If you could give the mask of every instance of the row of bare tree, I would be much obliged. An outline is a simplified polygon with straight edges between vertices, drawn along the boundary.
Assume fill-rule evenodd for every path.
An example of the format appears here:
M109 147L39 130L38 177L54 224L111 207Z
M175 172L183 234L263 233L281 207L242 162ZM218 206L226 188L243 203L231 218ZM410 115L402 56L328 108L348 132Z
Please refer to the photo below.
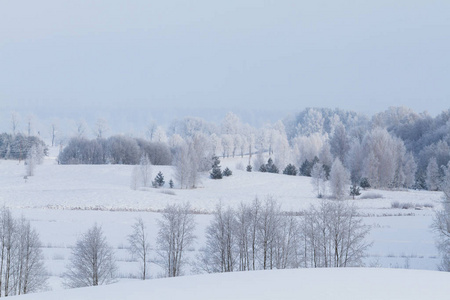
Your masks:
M300 215L283 213L278 202L270 197L263 201L256 199L249 205L241 204L237 210L218 206L213 219L207 230L206 245L200 253L198 267L204 271L211 273L265 269L276 269L308 267L340 267L361 266L365 252L370 245L365 239L369 231L369 227L363 224L361 218L358 218L355 208L342 201L323 201L317 206L312 206Z
M30 222L23 218L18 219L14 219L11 213L7 208L2 208L0 218L0 296L8 296L25 294L44 289L46 288L47 274L43 264L43 256L39 236L35 230L30 226Z

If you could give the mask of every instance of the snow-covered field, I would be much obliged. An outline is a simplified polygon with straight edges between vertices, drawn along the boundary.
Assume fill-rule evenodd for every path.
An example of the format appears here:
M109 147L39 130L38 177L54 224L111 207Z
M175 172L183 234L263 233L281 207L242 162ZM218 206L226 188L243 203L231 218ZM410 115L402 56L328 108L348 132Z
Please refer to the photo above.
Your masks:
M202 275L144 281L124 282L107 286L103 286L21 296L25 299L46 300L63 300L131 299L135 300L146 299L182 299L186 300L253 299L263 300L268 299L319 299L348 300L373 299L420 300L424 299L445 300L450 296L449 274L442 272L407 270L361 268L357 269L350 268L346 269L306 269L242 272Z
M10 208L15 216L26 216L39 233L44 247L45 262L50 276L50 288L54 290L62 289L60 276L68 262L72 246L78 237L96 222L101 225L109 242L115 249L121 280L117 286L95 290L88 289L34 299L80 299L97 299L100 292L122 295L118 290L128 290L120 285L127 284L139 286L146 296L161 299L169 293L186 295L181 287L179 291L168 288L172 281L165 279L145 283L129 282L139 267L127 251L127 235L131 233L131 226L137 217L142 217L150 230L151 241L156 241L158 212L168 204L188 201L197 212L196 218L198 239L195 247L189 250L189 256L193 258L204 242L204 231L211 218L209 214L220 201L225 205L235 206L242 202L251 202L256 197L263 198L271 196L278 200L285 211L300 211L319 201L313 192L309 178L254 172L250 173L236 168L237 164L246 165L249 158L224 159L221 164L223 168L227 166L233 171L233 176L219 180L210 180L207 174L202 175L202 182L198 188L193 190L169 189L150 189L132 190L130 186L132 166L116 165L57 165L55 157L50 157L37 167L35 176L24 179L25 167L16 161L0 161L0 204ZM369 238L374 243L365 262L367 266L436 270L439 259L430 227L434 209L440 209L441 193L421 191L370 191L363 191L363 196L369 194L380 194L383 198L347 200L357 205L366 223L373 226ZM207 296L213 289L200 290L203 283L210 287L218 284L217 279L225 291L239 282L246 281L234 290L243 299L250 299L254 290L256 299L264 299L257 295L267 295L267 299L281 298L262 290L244 288L257 284L262 288L276 276L280 291L287 291L282 286L292 281L292 292L284 298L295 297L303 289L320 291L319 285L324 282L336 284L337 295L352 292L360 284L382 293L384 284L403 293L389 298L402 299L403 295L417 295L405 286L409 284L424 295L421 299L428 298L424 292L436 282L446 281L448 294L449 273L380 270L378 274L371 270L351 270L347 271L329 270L300 270L238 274L218 275L177 279L176 284L195 287L199 290L189 290L194 295L205 296L196 299L219 299L219 295ZM167 183L172 177L171 166L152 166L153 177L162 170ZM413 204L410 209L390 208L394 201ZM160 269L152 263L150 277L157 278L160 274ZM369 291L363 295L356 291L355 299L367 298L378 295ZM397 286L392 280L402 277ZM110 299L126 299L127 297L116 296ZM345 276L341 277L336 272L345 272ZM331 277L327 281L320 274ZM410 284L405 281L405 277L410 279ZM232 294L223 294L233 298Z

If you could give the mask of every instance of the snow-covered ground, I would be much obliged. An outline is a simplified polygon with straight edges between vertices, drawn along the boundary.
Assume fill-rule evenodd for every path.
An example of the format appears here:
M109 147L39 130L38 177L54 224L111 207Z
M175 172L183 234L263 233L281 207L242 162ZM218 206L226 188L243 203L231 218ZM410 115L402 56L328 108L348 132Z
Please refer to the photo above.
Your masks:
M256 299L260 300L269 299L322 299L345 300L375 299L418 300L428 299L441 300L448 300L450 293L450 273L426 271L364 268L357 269L350 268L346 269L308 269L240 272L191 276L143 281L123 282L111 285L20 296L24 299L45 300L63 300L131 299L135 300L146 299L181 299L185 300Z
M130 188L132 166L116 165L58 165L54 157L45 158L44 164L37 166L35 176L24 179L25 167L16 161L0 161L0 204L10 208L15 216L25 215L39 232L44 248L45 261L50 277L50 288L56 290L61 289L60 275L64 270L70 256L71 247L79 236L96 222L101 225L110 244L115 248L121 280L119 286L135 275L138 267L128 252L126 238L136 217L142 217L150 230L151 241L156 241L158 212L168 204L189 201L197 213L196 217L198 241L194 247L188 251L192 259L204 244L204 232L211 219L210 213L220 201L225 205L235 206L242 202L251 202L256 197L263 198L271 196L278 200L285 211L300 211L319 201L314 194L309 178L254 172L250 173L239 169L247 164L248 158L223 159L221 165L232 169L233 176L219 180L210 180L207 173L202 175L202 181L198 188L190 190L172 189L146 189L134 190ZM416 191L388 191L368 190L361 195L378 194L383 198L348 200L357 206L366 223L373 226L369 238L374 243L365 262L367 266L436 270L439 259L430 225L432 221L433 209L439 209L442 195L438 192ZM414 280L427 278L424 288L436 278L441 276L449 280L448 274L430 272L416 273L393 273L388 274L418 274ZM153 177L161 170L167 182L173 177L171 166L152 166ZM269 280L271 275L257 272L254 276L238 274L250 282ZM277 272L273 274L291 274L298 277L297 283L312 277L303 271ZM155 286L170 285L170 281L158 280L158 284L152 282L141 285L143 290L153 290ZM353 280L363 281L351 272L346 284L350 290L355 286ZM412 204L410 209L392 209L391 204L395 202ZM354 271L371 273L367 284L379 277L383 278L388 269L377 275L368 271ZM220 277L193 277L191 283L209 281ZM150 276L157 279L161 270L152 263ZM187 284L190 279L179 279L181 284ZM240 281L230 277L228 284ZM154 293L165 293L162 288ZM71 299L60 295L59 299ZM332 271L324 271L331 276Z

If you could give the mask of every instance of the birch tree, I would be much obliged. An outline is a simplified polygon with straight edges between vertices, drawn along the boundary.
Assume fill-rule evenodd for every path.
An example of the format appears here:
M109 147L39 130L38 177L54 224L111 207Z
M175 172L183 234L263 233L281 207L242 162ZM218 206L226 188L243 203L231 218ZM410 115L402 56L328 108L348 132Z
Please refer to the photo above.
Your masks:
M143 218L138 218L134 224L132 228L133 228L133 232L128 236L128 241L130 246L129 250L132 255L138 259L140 267L139 278L145 281L149 277L148 272L148 266L150 247L149 239L147 229L142 219Z
M186 252L193 243L196 238L194 234L195 226L194 216L190 212L190 204L188 203L182 205L167 205L162 213L162 219L158 220L157 253L158 256L157 263L163 268L165 277L174 277L182 275L184 266L187 263Z
M69 264L66 271L63 275L64 282L63 283L66 287L71 288L102 285L115 282L117 268L112 247L108 244L106 238L103 233L101 226L96 224L82 235L73 249Z

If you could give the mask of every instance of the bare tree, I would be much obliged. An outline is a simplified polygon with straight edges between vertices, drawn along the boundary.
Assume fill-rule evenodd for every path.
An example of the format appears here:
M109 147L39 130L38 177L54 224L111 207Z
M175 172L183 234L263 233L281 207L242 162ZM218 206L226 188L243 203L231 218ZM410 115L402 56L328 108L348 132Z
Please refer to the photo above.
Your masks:
M39 237L35 230L31 228L30 223L22 217L19 221L14 219L9 209L3 208L1 212L0 245L0 295L7 296L31 293L45 289L47 280L46 271L43 265L43 257Z
M157 240L157 253L159 258L157 262L164 270L164 275L167 277L175 277L183 274L183 268L186 263L185 251L190 247L196 238L194 234L195 226L194 216L190 212L190 204L188 203L182 205L170 205L166 206L162 214L162 219L158 221L159 230Z
M111 283L115 281L115 275L117 268L114 260L114 256L112 248L107 242L103 234L101 227L96 224L80 237L72 251L72 255L67 270L63 275L65 287L72 288L101 285Z
M108 123L106 119L102 118L98 118L96 123L95 126L95 130L94 132L96 137L100 139L103 138L105 138L106 133L109 129Z
M133 226L133 231L128 237L128 241L130 245L129 249L132 255L139 260L140 268L139 279L145 280L149 277L148 272L148 266L150 247L148 234L147 229L142 219L143 218L138 218Z
M50 131L52 139L52 147L55 146L57 130L57 125L54 121L52 124L51 122L51 131Z
M230 208L224 209L221 203L216 208L213 219L206 230L206 247L202 251L199 257L201 268L208 273L227 272L231 272L237 269L238 256L237 245L238 236L236 233L237 223L234 211Z
M311 206L309 210L305 213L302 224L302 236L304 248L303 255L303 263L304 267L349 267L362 265L362 259L365 255L365 251L371 246L371 243L365 242L365 238L370 231L370 227L362 223L362 219L357 216L356 208L347 204L342 201L331 201L323 200L318 208Z
M30 222L26 220L22 217L17 224L18 236L17 240L18 244L15 272L15 294L24 294L31 293L45 289L47 284L46 283L48 278L43 262L44 257L41 248L41 244L38 233L30 227Z
M17 113L16 112L12 112L11 115L11 125L12 135L14 136L18 133L19 121L19 117Z

